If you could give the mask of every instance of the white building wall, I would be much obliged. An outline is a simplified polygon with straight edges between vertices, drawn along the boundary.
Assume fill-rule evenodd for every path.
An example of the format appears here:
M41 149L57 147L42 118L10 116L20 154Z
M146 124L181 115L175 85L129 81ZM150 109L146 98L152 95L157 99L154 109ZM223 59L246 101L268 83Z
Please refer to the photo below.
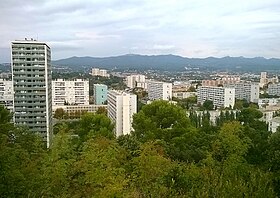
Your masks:
M122 91L110 90L108 93L108 116L115 124L115 128L116 136L124 135L128 134L133 130L132 128L133 114L138 112L137 111L137 99L136 95L123 92Z
M273 133L277 131L277 129L280 125L280 117L276 117L272 119L269 121L269 131L273 132Z
M267 106L271 106L276 105L279 103L280 99L278 98L260 98L262 99L258 99L258 104L259 108L263 108Z
M0 79L0 104L3 104L6 108L12 112L13 110L13 96L14 92L13 91L13 81L9 80Z
M202 105L206 100L210 100L213 101L213 105L218 108L223 107L233 107L235 103L235 99L234 97L235 93L235 89L233 88L216 87L208 86L202 86L198 88L197 97L198 95L198 99L197 103Z
M238 99L244 99L248 101L249 102L257 102L259 98L259 85L258 83L250 82L238 82L240 83L229 84L225 84L224 87L233 88L235 88L235 98Z
M224 95L225 93L224 100L224 107L229 107L233 108L235 104L235 89L229 88L224 88Z
M189 98L190 97L198 95L197 94L197 92L174 92L172 93L173 97L175 97L181 99Z
M96 68L92 68L92 70L91 75L94 76L109 77L110 77L110 76L107 71L108 70Z
M145 83L146 76L144 75L131 75L126 77L126 81L127 87L132 88L132 89L136 87L140 87L144 88L142 83Z
M280 83L276 83L278 84L269 84L268 87L268 94L271 95L275 95L280 96Z
M70 105L74 104L81 105L88 105L89 103L89 81L87 80L80 79L70 80L58 79L52 81L52 88L53 106L60 105L64 105L65 102L69 103Z
M148 84L148 98L151 100L171 100L172 98L172 83L161 82L155 81L149 81Z

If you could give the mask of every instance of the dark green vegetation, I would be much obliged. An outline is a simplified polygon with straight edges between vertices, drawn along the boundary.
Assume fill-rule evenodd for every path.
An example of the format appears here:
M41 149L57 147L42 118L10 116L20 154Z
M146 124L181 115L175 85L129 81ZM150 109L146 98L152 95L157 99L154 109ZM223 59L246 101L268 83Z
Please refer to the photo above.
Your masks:
M103 114L85 114L80 121L60 123L56 127L57 133L54 138L50 149L45 149L38 137L25 129L19 128L10 123L11 116L4 108L0 107L0 187L1 197L134 197L254 197L280 197L280 131L272 134L268 131L265 123L258 121L260 115L256 109L244 109L238 114L236 119L229 112L221 115L218 126L212 126L207 112L203 115L199 124L194 124L198 120L193 113L188 119L185 112L181 107L161 101L156 101L149 105L143 106L140 112L134 116L133 126L135 130L131 135L116 138L113 133L113 126L109 119Z
M210 57L206 58L190 58L173 55L154 55L150 56L146 55L129 54L120 56L99 58L95 57L72 57L55 61L52 61L53 65L60 65L67 66L73 70L78 71L82 71L87 68L91 68L94 66L101 67L107 69L113 69L115 68L123 70L124 69L146 69L144 70L151 69L173 71L184 71L186 67L190 68L195 67L199 67L202 69L226 69L240 71L252 71L275 70L279 71L280 59L270 58L272 59L266 59L262 57L249 58L239 57L229 57L229 56L221 58Z

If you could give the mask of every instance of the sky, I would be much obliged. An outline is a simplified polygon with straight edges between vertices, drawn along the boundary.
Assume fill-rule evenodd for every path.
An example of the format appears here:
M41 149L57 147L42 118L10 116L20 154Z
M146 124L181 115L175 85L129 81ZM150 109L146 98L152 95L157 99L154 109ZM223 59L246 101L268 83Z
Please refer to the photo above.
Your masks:
M52 48L52 59L56 60L73 56L88 56L99 57L114 56L126 54L144 54L148 55L173 54L188 57L207 57L212 56L216 57L231 56L258 57L258 56L280 58L280 0L23 0L0 0L0 62L10 62L10 42L17 39L32 38L45 42Z

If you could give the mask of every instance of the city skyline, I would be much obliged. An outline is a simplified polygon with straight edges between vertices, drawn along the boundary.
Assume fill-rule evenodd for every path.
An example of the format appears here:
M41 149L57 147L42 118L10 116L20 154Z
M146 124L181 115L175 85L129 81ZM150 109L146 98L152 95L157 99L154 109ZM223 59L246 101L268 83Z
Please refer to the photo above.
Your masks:
M23 2L14 0L8 1L0 1L0 29L0 62L10 62L10 42L16 39L33 38L48 43L53 50L53 60L75 56L87 56L102 57L126 54L174 54L186 57L204 57L213 56L217 57L230 56L238 56L253 57L262 56L268 58L280 58L278 47L280 43L280 2L276 0L270 0L265 2L257 0L227 2L216 0L209 2L201 0L175 1L170 0L162 1L121 1L115 0L105 1L36 1L30 0Z

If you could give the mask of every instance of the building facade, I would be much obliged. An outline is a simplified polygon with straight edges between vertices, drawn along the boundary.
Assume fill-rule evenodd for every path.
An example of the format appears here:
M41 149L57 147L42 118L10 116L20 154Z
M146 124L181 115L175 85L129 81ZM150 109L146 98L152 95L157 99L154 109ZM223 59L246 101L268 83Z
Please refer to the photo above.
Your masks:
M108 89L107 85L101 84L94 84L93 90L94 96L94 104L98 105L102 105L107 103L107 99Z
M197 95L197 102L202 105L206 100L208 100L212 101L215 108L228 107L229 107L233 108L235 103L235 90L234 88L230 88L206 86L201 86L198 88Z
M280 98L262 98L258 100L258 104L259 108L266 108L268 106L272 106L276 105L280 103Z
M52 103L51 80L51 51L49 46L45 43L36 41L32 39L30 40L25 39L21 41L13 41L11 45L12 50L12 76L14 95L14 122L19 125L27 126L33 131L40 134L43 138L49 148L52 137Z
M191 97L193 97L197 95L197 92L173 92L173 97L180 99L185 99Z
M274 133L277 132L278 127L279 129L280 123L280 117L275 117L271 119L268 124L269 124L268 129L270 131Z
M13 98L14 94L13 89L13 81L10 80L0 79L0 105L2 105L6 107L10 112L13 112Z
M91 75L94 76L109 77L110 77L110 76L107 71L108 70L96 68L92 68L92 70Z
M53 115L57 109L63 109L66 113L70 114L78 112L86 112L95 113L99 108L103 108L107 109L107 105L64 105L60 106L57 106L53 107Z
M240 82L240 77L238 76L223 76L222 78L214 80L202 80L202 86L218 86L226 84L231 84Z
M57 79L52 81L52 102L53 106L70 105L88 105L89 103L89 80L80 79L70 80L61 79Z
M137 97L136 95L123 92L122 91L110 90L108 93L108 116L115 124L115 132L117 137L121 135L125 135L130 133L133 130L132 125L133 118L133 114L137 113Z
M136 87L140 87L145 88L145 79L146 79L145 75L131 75L126 77L126 81L127 87L131 88L132 89Z
M231 88L235 88L235 98L238 99L242 100L244 99L248 101L249 102L258 102L259 96L259 83L249 82L238 82L240 83L229 84L225 84L224 87Z
M172 100L172 83L161 82L155 81L149 81L147 86L148 96L149 100Z
M272 96L276 95L274 96L280 96L280 83L276 83L278 84L269 84L268 86L268 90L267 91L269 95L274 95Z

